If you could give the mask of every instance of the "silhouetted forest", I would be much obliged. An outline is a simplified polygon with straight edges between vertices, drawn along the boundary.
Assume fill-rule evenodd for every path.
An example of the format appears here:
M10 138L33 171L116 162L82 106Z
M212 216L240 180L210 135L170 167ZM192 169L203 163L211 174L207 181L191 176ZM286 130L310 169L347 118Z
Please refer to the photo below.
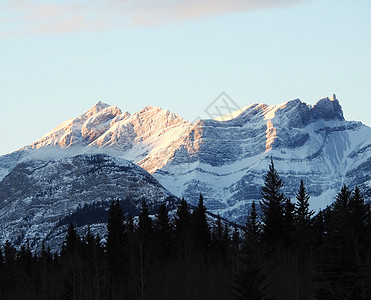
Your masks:
M18 251L8 240L0 253L0 299L159 299L163 300L200 299L246 299L250 300L267 299L371 299L371 215L369 206L362 197L357 187L352 191L346 186L342 187L332 205L315 215L309 208L309 196L302 180L298 186L295 202L281 192L283 183L271 160L261 191L262 195L261 203L254 203L248 212L245 224L238 226L207 215L201 194L197 207L191 208L183 198L178 205L174 216L170 218L165 205L160 206L154 219L149 216L148 208L144 200L137 220L124 215L121 201L112 201L108 210L107 237L93 236L89 229L84 236L79 236L71 222L59 253L51 253L50 249L44 246L40 253L32 253L28 245L23 245Z

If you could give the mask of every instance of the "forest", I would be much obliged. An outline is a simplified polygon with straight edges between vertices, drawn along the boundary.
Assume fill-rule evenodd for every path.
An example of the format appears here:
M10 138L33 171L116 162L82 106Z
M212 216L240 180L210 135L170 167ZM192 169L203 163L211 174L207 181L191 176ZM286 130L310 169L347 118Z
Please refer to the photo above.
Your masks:
M234 224L219 217L213 217L208 214L201 194L197 207L191 207L183 198L178 204L175 212L171 215L164 204L160 206L154 218L149 215L147 204L143 199L140 215L135 219L124 213L121 201L112 201L108 211L106 237L94 236L88 229L84 236L79 236L75 229L76 224L70 223L65 240L57 253L52 253L47 245L43 245L40 252L33 252L27 243L18 248L7 241L0 251L0 299L120 299L147 300L218 299L222 300L235 299L257 300L264 299L371 299L371 214L369 204L362 196L358 187L351 189L344 184L331 205L316 214L309 207L310 195L301 179L294 201L281 192L283 183L272 160L261 188L262 201L253 203L244 224Z

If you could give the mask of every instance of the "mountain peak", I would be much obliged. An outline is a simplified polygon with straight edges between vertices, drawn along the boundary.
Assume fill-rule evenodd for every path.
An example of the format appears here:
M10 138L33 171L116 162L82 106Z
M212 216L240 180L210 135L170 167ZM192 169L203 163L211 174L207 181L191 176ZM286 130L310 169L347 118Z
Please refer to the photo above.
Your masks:
M312 108L314 113L313 116L317 119L321 118L326 120L331 119L335 119L344 120L342 108L335 94L333 94L330 98L328 97L320 99Z
M84 114L85 116L89 117L98 113L108 107L110 107L110 105L101 101L98 101L97 103L87 110Z

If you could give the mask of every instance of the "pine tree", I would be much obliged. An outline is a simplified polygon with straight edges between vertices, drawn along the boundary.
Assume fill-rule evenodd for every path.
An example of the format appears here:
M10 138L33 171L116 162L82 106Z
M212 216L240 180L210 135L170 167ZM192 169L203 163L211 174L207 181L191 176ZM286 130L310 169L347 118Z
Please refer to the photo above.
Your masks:
M228 224L226 222L224 225L223 237L222 238L223 241L227 246L230 245L231 239L230 241L230 236Z
M295 209L295 205L292 203L290 198L286 198L284 204L284 226L283 231L284 229L284 234L283 236L285 240L286 244L286 246L290 246L292 242L293 238L294 226L294 220L295 218L294 213Z
M212 231L212 236L213 240L221 240L223 236L223 232L224 230L223 226L221 222L221 218L219 214L218 214L216 219L215 224Z
M234 299L241 300L261 300L266 299L265 292L265 285L264 287L265 276L261 273L261 269L254 261L249 258L245 258L243 262L243 266L236 275L232 289L232 295Z
M173 244L172 239L172 227L168 216L168 212L166 208L165 204L161 204L156 215L156 218L154 228L156 240L156 245L158 245L158 250L157 250L159 258L164 259L171 257L172 248Z
M262 188L262 195L263 199L260 203L261 208L262 212L263 230L263 238L268 247L272 249L279 243L284 239L285 231L284 208L286 197L280 191L283 185L282 179L279 176L274 166L273 160L272 158L268 171L264 178L265 180L264 185Z
M149 216L149 211L145 200L143 199L142 203L141 212L139 216L139 219L137 231L144 239L150 239L151 235L153 231L152 219Z
M183 198L177 207L177 210L175 216L175 232L177 240L183 240L189 233L191 226L192 219L191 213L189 207L187 203Z
M0 270L3 265L4 263L4 258L2 249L0 247Z
M358 293L358 297L361 299L371 298L371 245L371 227L370 229L371 222L370 205L366 203L360 192L358 186L356 186L349 200L350 218L350 227L351 229L350 234L351 244L353 245L354 257L354 262L357 273L357 282L356 282Z
M63 243L61 254L61 256L70 255L79 250L80 242L81 241L80 238L77 233L73 224L71 223L70 222L68 229L65 241Z
M194 244L197 249L202 250L206 250L208 247L210 243L211 238L210 233L210 229L207 221L206 214L206 208L203 201L203 196L200 194L198 205L195 209L193 213L192 218Z
M326 217L326 234L324 238L324 243L322 255L319 267L317 296L321 299L358 299L359 289L357 285L359 281L359 268L355 260L355 251L352 241L353 230L352 229L351 219L350 200L351 192L345 184L337 195L335 201Z
M149 211L145 199L143 199L142 203L141 212L139 216L139 220L137 230L137 236L139 248L138 254L139 258L138 260L139 280L138 287L139 285L139 293L141 300L146 298L147 289L148 273L150 263L153 261L152 253L153 251L153 239L152 235L153 231L152 220L149 216Z
M299 188L296 196L297 202L296 200L294 215L295 221L294 225L295 229L294 237L295 247L301 259L307 258L310 250L311 238L312 234L310 224L311 218L315 212L309 209L309 201L310 197L307 193L303 180L301 180ZM321 230L319 227L320 231L318 233L320 237L321 234ZM316 225L321 225L318 223L318 219ZM320 218L319 214L317 217Z
M236 275L232 289L232 295L234 299L259 300L265 298L265 291L266 287L264 283L265 279L265 275L263 275L260 253L261 253L259 244L261 235L261 226L258 220L258 214L256 209L255 202L253 202L244 230L244 241L241 253L240 265Z
M213 249L217 255L220 255L224 260L226 257L227 250L229 243L229 234L227 225L223 226L220 215L218 214L213 228L211 238L212 236L212 243Z
M234 252L238 254L239 253L240 243L240 234L238 229L237 224L234 224L234 227L232 237L232 246L234 250Z
M32 258L32 254L28 240L26 244L27 245L23 244L20 249L17 253L17 264L19 264L24 272L28 275L31 275L32 264L33 256Z
M113 278L123 276L125 272L125 269L127 261L127 240L125 232L124 217L122 207L120 202L117 200L111 202L108 213L107 234L106 251L107 249L107 257L109 269Z
M255 202L253 202L251 208L250 214L248 215L244 231L244 243L243 248L247 250L250 246L255 247L260 240L261 236L261 224L258 219L258 214L256 208Z
M3 280L2 284L8 291L12 291L14 289L16 282L15 283L16 262L16 253L17 255L16 248L9 242L11 241L7 240L6 241L3 247L4 251L4 261L3 274L7 275L2 278Z
M356 186L349 200L350 217L350 221L352 225L353 231L353 236L362 240L366 238L368 227L370 223L370 205L366 203L360 192L358 186Z
M313 262L313 247L312 238L318 238L313 234L318 234L319 239L324 231L320 227L321 216L319 215L315 223L317 227L315 228L319 232L312 231L311 218L314 212L309 209L309 196L306 191L303 180L301 180L299 188L296 195L296 201L294 209L293 232L292 247L290 247L292 259L292 263L293 263L291 272L293 275L293 279L291 283L298 299L309 293L311 289L310 285L311 281L311 273Z
M4 258L5 264L10 265L14 265L14 264L16 260L16 251L15 247L11 244L9 240L6 240L6 241L4 245Z
M309 201L310 197L307 193L306 188L302 179L301 178L300 185L300 186L296 195L297 203L296 201L295 208L295 217L297 225L302 227L306 227L314 213L314 211L309 209Z

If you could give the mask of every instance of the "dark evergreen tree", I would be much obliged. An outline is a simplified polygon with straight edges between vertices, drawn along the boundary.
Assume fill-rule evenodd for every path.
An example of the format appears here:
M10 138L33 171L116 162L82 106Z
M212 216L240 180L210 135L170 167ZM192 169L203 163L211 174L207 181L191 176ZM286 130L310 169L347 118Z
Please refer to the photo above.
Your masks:
M173 241L172 242L173 235L172 231L173 231L165 204L161 204L156 215L156 218L154 228L156 240L158 258L163 259L170 258L172 253Z
M2 269L2 271L5 276L2 276L2 282L0 283L5 289L4 293L3 294L4 299L11 298L11 294L15 288L16 282L16 253L17 255L16 248L9 242L11 241L7 240L6 241L3 247L4 251L4 266Z
M284 219L283 238L285 239L286 245L287 246L291 246L293 238L294 227L295 217L294 215L295 207L294 203L292 203L290 198L286 198L284 204Z
M227 249L229 245L229 234L227 225L223 226L222 222L221 221L220 215L217 215L217 218L214 225L212 229L212 244L213 250L216 255L219 255L225 260L227 252Z
M2 249L0 247L0 268L3 266L4 262L4 258Z
M260 203L261 208L262 212L263 230L263 237L264 241L270 250L274 249L284 238L285 232L285 222L284 217L285 213L284 209L286 198L280 190L283 185L282 180L278 174L274 166L273 160L272 158L268 171L264 178L265 182L262 188L262 195L263 199Z
M240 234L237 225L238 224L234 224L234 227L232 237L232 246L234 250L234 253L238 254L239 253L240 243Z
M315 239L312 229L311 222L311 218L314 212L309 209L309 196L307 193L303 180L301 180L299 188L296 195L297 200L295 204L294 213L292 241L292 246L290 247L292 267L291 273L293 274L293 279L291 283L292 287L296 294L296 298L301 298L310 293L313 261L313 251L319 252L319 250L313 250L313 246L312 239ZM320 227L321 216L320 215L316 221L316 227L318 236L316 238L320 239L323 233L323 228Z
M224 224L224 229L222 238L223 244L224 244L226 248L230 246L231 240L229 227L227 223Z
M246 224L244 230L244 240L243 251L250 251L247 249L252 248L256 248L261 238L261 224L259 221L258 213L257 212L255 202L253 202L251 208L251 210L247 218Z
M149 212L147 204L145 200L143 199L142 203L141 212L139 216L139 219L137 231L144 239L150 239L151 235L153 231L153 224L152 220L149 216Z
M216 219L215 224L212 229L212 236L213 240L222 240L223 236L224 229L221 220L220 215L218 214Z
M192 216L189 207L187 203L183 198L177 207L177 210L175 216L175 232L177 240L181 240L183 241L186 236L188 236L190 231L192 220Z
M127 265L127 237L125 233L124 217L122 207L120 201L116 200L111 202L108 213L107 234L107 239L106 246L108 266L111 273L112 278L116 278L124 276L126 270L125 269Z
M245 257L243 262L243 266L236 275L234 283L232 287L232 295L234 299L243 300L259 300L266 299L265 292L265 288L264 284L265 276L261 272L260 267L249 257Z
M253 202L250 213L248 214L246 224L244 228L244 242L241 251L240 265L234 281L232 292L234 299L265 299L265 291L266 287L264 282L265 280L265 275L263 274L262 267L260 246L261 232L261 225L258 219L258 214L256 209L255 202Z
M22 272L24 272L28 275L30 276L31 275L33 259L32 253L30 247L28 240L26 244L27 245L22 245L20 249L17 254L17 262L22 270Z
M357 274L357 296L361 299L371 298L371 215L369 203L366 203L360 192L358 186L356 186L349 200L350 218L350 238L354 253L354 262Z
M367 235L369 229L370 221L370 204L366 203L360 192L358 186L356 186L350 198L349 202L350 216L350 220L353 233L354 242L358 245L364 243L368 243L369 239Z
M192 224L193 230L192 235L194 239L194 244L197 249L202 250L206 250L210 244L211 237L210 234L210 229L207 221L206 214L206 208L203 201L203 196L200 194L198 205L195 209L192 216Z
M318 284L317 295L320 299L362 299L360 294L362 289L359 285L360 281L360 267L357 262L354 244L352 242L353 238L352 236L354 232L352 227L350 202L351 192L345 184L337 195L334 203L326 217L326 234L324 238L324 243L317 280Z
M296 196L297 201L295 205L295 219L297 226L302 227L307 227L310 221L310 220L314 213L314 211L309 209L309 201L310 197L307 193L303 180L302 181L301 179L299 188L297 193Z
M77 251L80 245L80 238L76 232L76 231L73 224L71 223L70 222L68 229L65 241L63 243L61 254L63 256L67 255L72 254Z
M138 286L139 297L142 299L146 299L149 267L153 260L153 235L152 237L153 229L152 219L149 216L149 211L145 199L143 199L142 203L141 212L139 218L138 226L136 231L138 244L138 264L137 269L139 273L138 276L139 281Z

